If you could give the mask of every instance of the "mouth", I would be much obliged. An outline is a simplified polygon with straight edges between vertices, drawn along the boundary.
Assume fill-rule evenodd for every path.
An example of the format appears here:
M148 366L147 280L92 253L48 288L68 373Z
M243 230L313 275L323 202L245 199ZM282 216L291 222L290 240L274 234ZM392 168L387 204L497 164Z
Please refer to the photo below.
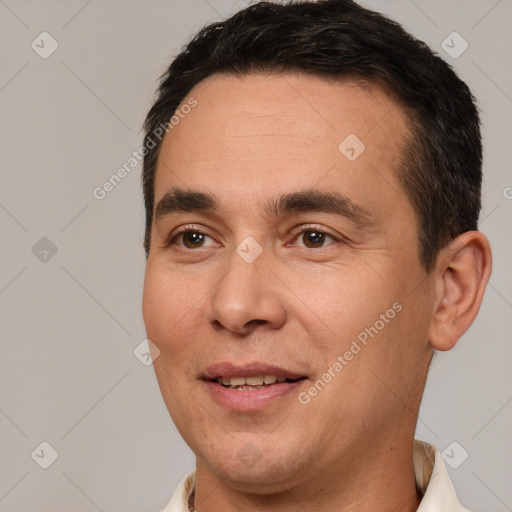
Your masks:
M243 365L234 365L230 363L221 363L208 367L201 378L206 384L214 400L225 408L240 411L248 411L260 409L272 403L276 400L292 394L308 377L297 372L281 368L277 366L255 362Z
M291 378L273 375L258 375L260 376L244 377L217 377L210 382L216 382L226 388L233 389L241 391L246 390L257 390L277 384L290 383L305 379L307 377Z

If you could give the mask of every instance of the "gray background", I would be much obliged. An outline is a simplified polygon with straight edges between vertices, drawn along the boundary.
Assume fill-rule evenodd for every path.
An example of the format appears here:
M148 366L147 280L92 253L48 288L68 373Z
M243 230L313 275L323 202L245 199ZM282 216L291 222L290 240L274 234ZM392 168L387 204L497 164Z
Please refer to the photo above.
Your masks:
M0 511L151 512L165 506L182 474L193 467L193 456L176 431L163 404L151 366L144 366L132 353L145 336L141 313L141 294L144 268L143 239L143 204L139 185L140 165L100 201L92 195L141 145L141 125L152 98L157 79L191 34L205 24L242 8L248 1L225 0L71 1L0 0L0 166L0 217L2 248L0 275L0 305L2 330L0 368ZM512 419L511 324L512 315L511 174L512 73L510 65L512 0L394 0L366 0L364 4L389 14L436 50L457 69L479 99L485 140L485 183L481 230L489 237L494 250L494 269L479 318L455 349L435 358L420 415L417 435L443 450L456 440L447 452L456 466L468 451L468 459L450 473L462 502L475 511L500 512L512 509ZM455 60L440 45L455 30L469 43L469 48ZM59 43L56 51L45 60L30 47L33 40L47 51L51 42L37 37L45 30ZM51 452L32 452L45 440L60 454L46 471L37 465ZM48 240L46 236L58 250L53 256ZM460 41L448 42L460 50Z

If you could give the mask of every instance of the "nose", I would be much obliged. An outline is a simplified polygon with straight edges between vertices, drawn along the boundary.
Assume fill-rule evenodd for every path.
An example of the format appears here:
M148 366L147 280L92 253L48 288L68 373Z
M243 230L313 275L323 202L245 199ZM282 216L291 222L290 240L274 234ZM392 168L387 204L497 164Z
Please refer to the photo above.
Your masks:
M227 267L223 269L225 273L209 296L209 301L206 312L207 319L216 330L224 330L242 335L246 335L257 329L278 329L284 324L286 317L286 311L283 301L283 294L282 285L269 268L269 262L263 253L254 261L248 264L238 253L234 252L227 263Z

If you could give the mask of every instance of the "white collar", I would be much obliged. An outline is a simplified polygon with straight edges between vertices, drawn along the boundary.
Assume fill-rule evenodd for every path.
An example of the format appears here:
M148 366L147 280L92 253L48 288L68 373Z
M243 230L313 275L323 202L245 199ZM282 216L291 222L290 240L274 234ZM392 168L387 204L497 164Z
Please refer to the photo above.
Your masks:
M415 440L413 453L416 484L423 496L417 512L470 512L459 503L440 452L430 445L422 441ZM191 471L181 480L168 504L161 512L188 512L188 497L195 487L195 471Z

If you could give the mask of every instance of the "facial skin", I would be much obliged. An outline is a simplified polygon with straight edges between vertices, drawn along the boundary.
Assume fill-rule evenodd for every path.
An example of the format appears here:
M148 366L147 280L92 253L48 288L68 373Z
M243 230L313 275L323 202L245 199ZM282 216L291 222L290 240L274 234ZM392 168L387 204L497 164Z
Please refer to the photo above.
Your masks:
M144 289L143 311L148 337L161 351L154 365L162 395L175 424L197 458L196 509L202 512L241 510L295 511L416 510L418 505L412 460L413 435L432 349L450 349L476 316L490 270L490 252L484 236L477 232L465 233L441 252L435 271L427 275L418 258L418 220L394 173L408 129L402 108L376 87L363 87L351 82L331 83L310 75L257 75L242 77L212 76L189 92L198 105L165 136L158 162L155 187L155 205L174 190L209 194L217 203L215 210L172 211L154 218ZM252 410L234 410L215 401L203 374L210 365L224 362L240 365L263 362L306 377L292 391ZM303 192L306 196L336 194L357 205L342 212L271 210L268 205L280 197ZM402 307L366 345L358 342L361 349L306 405L299 400L352 345L360 333L374 325L395 303ZM352 162L337 147L351 133L365 144L365 150ZM249 236L262 248L262 253L250 264L235 250ZM240 455L248 450L258 455L249 463ZM174 237L184 227L192 234Z

